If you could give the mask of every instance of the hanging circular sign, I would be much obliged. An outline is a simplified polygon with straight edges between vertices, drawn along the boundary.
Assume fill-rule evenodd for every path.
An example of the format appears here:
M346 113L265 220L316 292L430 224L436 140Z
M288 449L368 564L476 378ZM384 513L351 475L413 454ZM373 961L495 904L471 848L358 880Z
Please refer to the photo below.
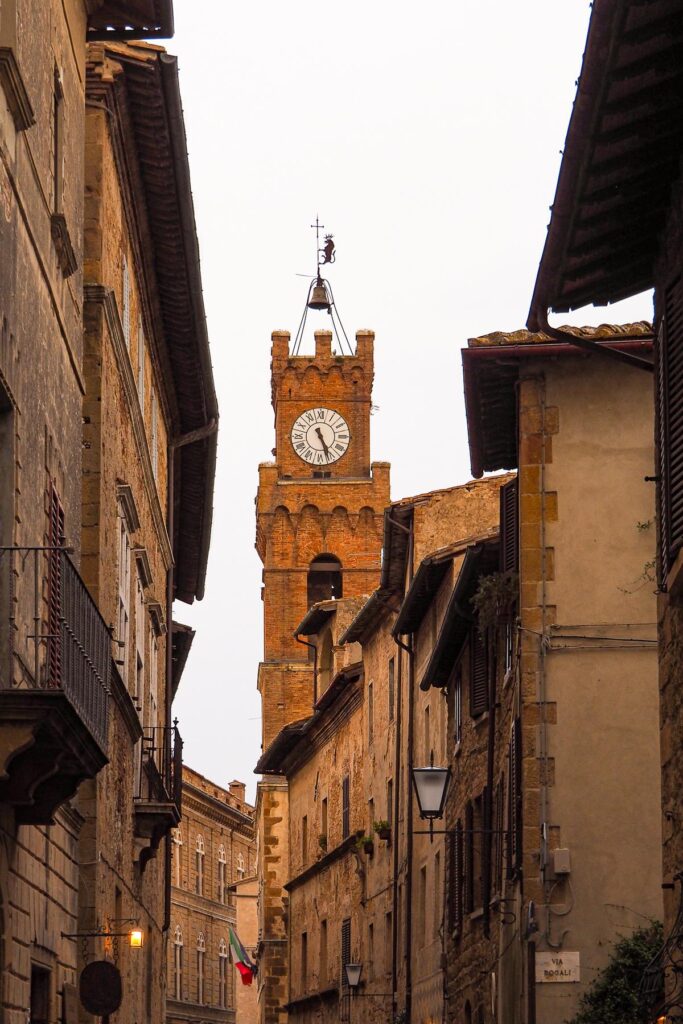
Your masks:
M81 1003L87 1012L101 1016L112 1014L119 1009L122 999L122 984L120 970L110 961L101 960L88 963L81 973L79 981L79 995Z

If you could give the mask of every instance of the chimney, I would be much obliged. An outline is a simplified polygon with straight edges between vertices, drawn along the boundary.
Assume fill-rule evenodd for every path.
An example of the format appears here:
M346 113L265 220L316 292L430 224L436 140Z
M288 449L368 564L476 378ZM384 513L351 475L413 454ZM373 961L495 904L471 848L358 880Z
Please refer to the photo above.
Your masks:
M229 793L234 796L242 802L245 802L245 792L246 788L245 783L236 780L234 780L229 783Z

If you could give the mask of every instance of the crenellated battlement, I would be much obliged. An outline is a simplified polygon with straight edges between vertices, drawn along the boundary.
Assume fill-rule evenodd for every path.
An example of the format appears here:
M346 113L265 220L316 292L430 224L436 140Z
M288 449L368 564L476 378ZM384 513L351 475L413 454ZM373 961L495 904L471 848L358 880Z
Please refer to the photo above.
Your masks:
M315 388L319 397L321 387L330 376L338 378L338 388L347 384L356 390L360 385L369 397L372 389L374 370L374 332L366 329L356 331L356 352L352 355L341 355L333 352L333 331L323 330L315 331L315 350L314 354L294 355L290 353L291 334L287 331L274 331L271 336L271 371L273 407L277 410L278 397L293 387L297 388L299 394L304 398L304 393L300 389L302 384L313 398Z

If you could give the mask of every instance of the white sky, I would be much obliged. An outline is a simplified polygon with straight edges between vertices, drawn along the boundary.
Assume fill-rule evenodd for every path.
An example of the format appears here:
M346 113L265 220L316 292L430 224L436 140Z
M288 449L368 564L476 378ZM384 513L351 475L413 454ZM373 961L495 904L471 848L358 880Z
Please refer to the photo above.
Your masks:
M261 564L254 549L254 506L258 462L269 460L274 442L269 373L271 330L297 329L309 283L301 276L315 271L314 216L336 235L337 259L328 274L347 335L367 326L376 331L372 458L392 462L392 499L462 482L470 477L459 352L471 335L523 327L546 230L588 24L588 0L526 0L485 2L356 0L335 4L302 0L235 4L219 0L175 0L176 36L167 46L179 59L210 339L221 414L213 534L205 600L191 608L177 603L175 617L197 627L197 635L176 703L187 763L221 784L240 777L255 795L254 767L260 752L260 702L255 679L262 652ZM562 320L575 323L623 322L652 315L649 294L608 309L592 309ZM327 314L309 314L308 330L329 325Z

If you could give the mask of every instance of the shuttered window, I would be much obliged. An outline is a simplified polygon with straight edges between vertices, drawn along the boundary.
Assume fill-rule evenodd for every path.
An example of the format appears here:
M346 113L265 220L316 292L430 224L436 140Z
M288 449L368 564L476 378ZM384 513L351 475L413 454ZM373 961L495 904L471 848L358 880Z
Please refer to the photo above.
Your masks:
M504 776L501 775L495 789L493 808L492 854L491 858L492 866L492 892L495 896L502 891L502 869L503 847L504 813Z
M472 802L466 805L465 818L464 855L464 913L472 913L475 905L474 882L474 838L473 834L474 822L474 810Z
M47 659L48 687L57 687L61 686L62 666L61 620L62 608L62 554L54 549L63 547L65 543L64 529L65 525L64 511L54 485L50 483L48 494L48 545L50 549L48 559L48 654Z
M463 832L462 823L459 818L453 832L448 835L450 845L448 890L449 896L449 913L450 929L455 937L459 937L462 931L463 911L463 885L464 881L463 872Z
M345 965L351 962L351 919L346 919L342 921L341 932L341 985L344 990L348 987Z
M668 571L683 543L683 278L679 277L665 289L663 317L658 334L656 357L657 395L657 435L659 516L660 520L660 583L664 583Z
M349 776L344 776L342 783L342 839L348 838L350 832L350 783Z
M516 877L521 868L522 860L522 774L521 723L520 719L516 718L513 725L508 754L508 821L507 844L507 869L509 877Z
M518 493L517 478L500 487L500 568L502 572L509 572L518 571Z
M486 632L481 632L476 625L471 629L470 640L470 717L476 717L488 710L488 640Z

